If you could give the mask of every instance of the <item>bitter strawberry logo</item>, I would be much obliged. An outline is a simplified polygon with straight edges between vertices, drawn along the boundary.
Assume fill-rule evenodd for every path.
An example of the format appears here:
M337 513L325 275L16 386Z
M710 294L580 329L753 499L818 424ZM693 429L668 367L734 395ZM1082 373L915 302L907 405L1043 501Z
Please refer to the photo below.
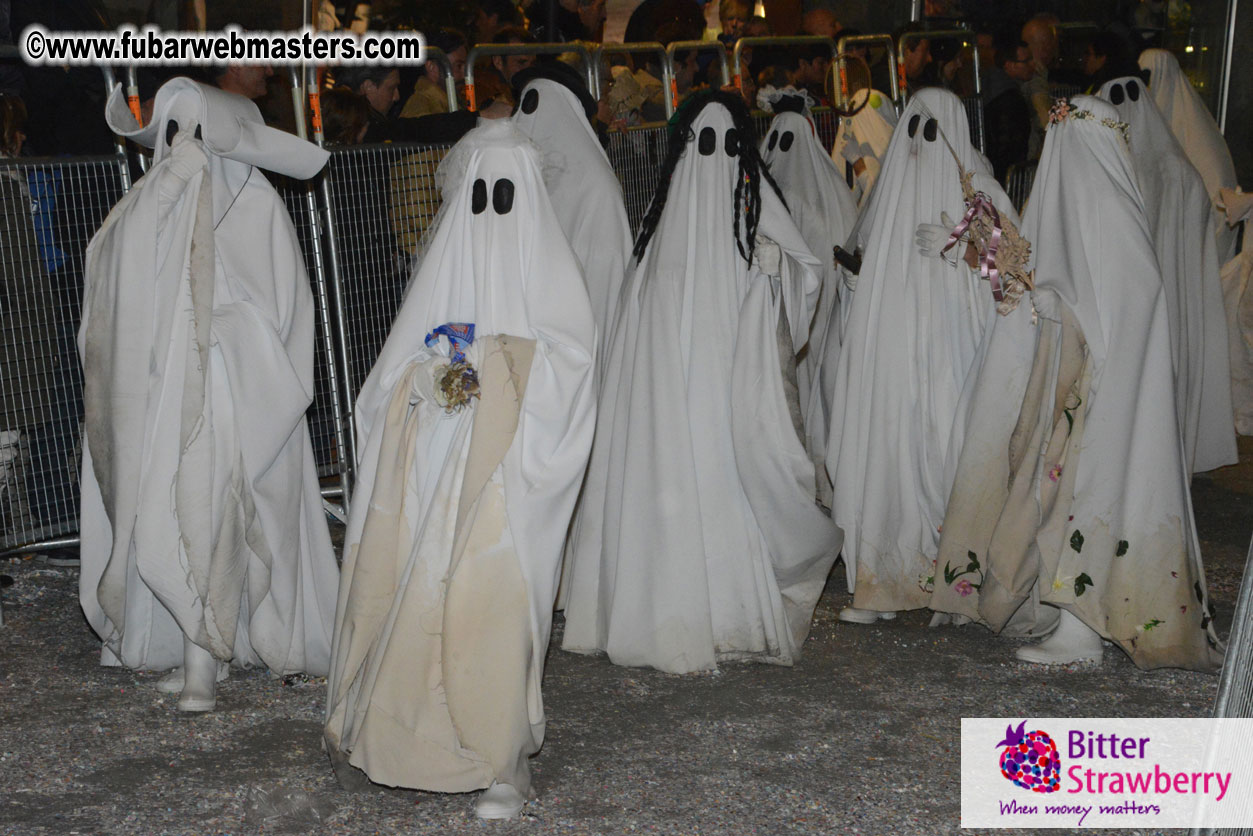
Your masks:
M996 745L1005 747L1000 754L1000 768L1004 777L1017 785L1033 792L1046 793L1056 792L1059 788L1060 778L1060 759L1056 744L1046 732L1039 730L1025 732L1026 720L1015 729L1007 725L1005 739Z

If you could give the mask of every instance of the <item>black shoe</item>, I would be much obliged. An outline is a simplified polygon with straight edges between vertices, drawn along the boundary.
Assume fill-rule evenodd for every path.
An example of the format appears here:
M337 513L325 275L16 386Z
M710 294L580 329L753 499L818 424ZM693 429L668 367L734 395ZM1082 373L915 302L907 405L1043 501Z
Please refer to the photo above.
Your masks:
M78 568L80 564L79 552L74 549L59 548L48 550L43 553L46 560L47 565L60 568Z

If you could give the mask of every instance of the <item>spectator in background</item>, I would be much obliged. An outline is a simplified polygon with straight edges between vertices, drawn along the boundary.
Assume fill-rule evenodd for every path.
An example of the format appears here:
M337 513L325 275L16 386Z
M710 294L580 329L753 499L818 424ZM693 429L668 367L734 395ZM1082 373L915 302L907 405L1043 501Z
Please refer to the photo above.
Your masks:
M752 5L744 0L720 0L719 7L719 18L721 29L719 39L730 49L736 40L745 35L744 30L752 16Z
M549 31L549 23L544 9L537 9L532 19L532 31L539 42L566 42L579 40L599 42L602 37L604 24L607 16L606 0L558 0L556 10L556 27L554 31Z
M659 41L658 33L669 24L673 24L684 33L682 39L700 39L705 27L705 19L700 5L694 0L643 0L633 11L628 21L625 34L625 42Z
M507 27L521 27L524 21L516 6L512 0L477 0L473 21L473 33L475 43L482 44L496 42L495 39L501 30Z
M320 95L324 139L328 144L351 145L363 142L369 125L371 106L365 97L356 93L346 86L340 86L324 92Z
M903 52L901 61L904 72L904 82L911 95L918 89L925 86L932 86L934 82L928 71L933 60L930 49L930 39L926 37L918 37L907 42ZM893 40L899 43L900 37L908 33L921 31L921 24L914 23L904 27L893 35Z
M761 16L753 16L744 27L744 37L766 37L774 34L772 27L766 18Z
M995 178L1003 184L1010 165L1027 161L1033 118L1032 110L1020 86L1033 76L1033 59L1027 44L1011 33L999 33L994 39L990 65L982 66L982 94L984 105L986 155L993 166Z
M788 53L791 64L789 71L789 81L796 88L806 90L819 105L830 105L825 83L830 69L830 52L826 47L819 45L810 45L793 48Z
M838 36L841 28L837 17L834 11L828 8L814 8L807 12L802 19L802 34L827 37L835 40Z
M1096 94L1104 83L1116 78L1139 75L1139 67L1135 60L1138 50L1134 50L1126 40L1114 31L1107 29L1096 33L1088 44L1084 65L1084 71L1088 85L1088 93Z
M418 77L412 94L406 102L401 112L401 117L410 118L449 112L449 103L445 88L442 68L439 62L427 61L423 66L424 74ZM465 36L453 29L439 29L428 35L428 45L440 49L447 56L452 69L452 76L457 88L459 99L463 94L468 52Z
M535 64L537 56L533 55L521 55L491 56L491 65L500 76L506 85L512 85L512 79L519 72ZM532 44L536 42L535 37L528 31L518 26L508 26L498 31L492 42L496 44Z
M244 65L232 63L215 68L212 75L213 85L224 91L241 95L251 100L255 100L265 97L268 89L267 81L274 73L270 65Z
M1038 15L1024 23L1021 32L1021 38L1028 46L1033 58L1033 74L1024 86L1023 91L1032 107L1035 118L1029 153L1032 159L1038 158L1043 141L1044 132L1047 127L1052 100L1049 88L1049 71L1056 63L1059 52L1059 44L1055 26L1056 18L1050 15Z

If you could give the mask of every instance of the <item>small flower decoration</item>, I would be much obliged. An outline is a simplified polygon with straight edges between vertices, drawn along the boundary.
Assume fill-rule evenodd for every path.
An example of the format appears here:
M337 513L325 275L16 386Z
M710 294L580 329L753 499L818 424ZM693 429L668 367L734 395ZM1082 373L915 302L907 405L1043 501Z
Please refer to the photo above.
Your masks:
M1054 100L1053 104L1049 112L1049 125L1056 124L1070 117L1071 113L1071 104L1068 98L1059 98Z
M953 588L962 597L966 597L974 592L974 588L968 579L963 578L956 583Z
M1049 471L1049 477L1051 481L1057 483L1062 472L1062 466L1059 464L1055 464Z

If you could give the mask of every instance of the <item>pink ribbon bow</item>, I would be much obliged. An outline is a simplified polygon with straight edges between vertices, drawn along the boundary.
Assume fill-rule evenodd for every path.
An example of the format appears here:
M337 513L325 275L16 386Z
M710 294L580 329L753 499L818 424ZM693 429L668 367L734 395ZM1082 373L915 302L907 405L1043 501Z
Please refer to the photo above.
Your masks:
M1000 214L984 192L976 192L965 215L951 233L947 242L941 251L942 255L957 244L973 222L983 214L990 218L993 228L992 237L985 250L980 252L979 259L981 276L989 281L994 299L998 302L1003 301L1003 293L999 279L999 271L996 264L996 256L1002 234Z

